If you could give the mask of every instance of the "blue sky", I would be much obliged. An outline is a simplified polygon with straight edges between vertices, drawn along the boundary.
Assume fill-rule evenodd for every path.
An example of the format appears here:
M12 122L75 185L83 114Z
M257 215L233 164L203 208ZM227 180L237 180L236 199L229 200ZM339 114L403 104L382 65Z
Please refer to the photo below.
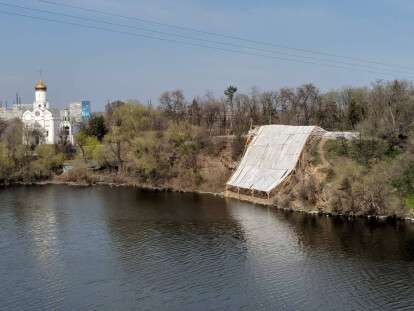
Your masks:
M49 98L53 106L62 107L69 102L80 99L91 99L94 110L101 110L107 100L135 98L145 102L151 99L155 103L162 91L179 88L183 90L188 98L210 91L219 96L229 84L237 85L242 92L248 92L254 86L262 90L276 89L284 86L293 87L310 81L324 90L355 85L368 85L377 79L412 78L409 74L385 73L385 68L375 69L381 74L351 69L341 69L217 51L196 47L100 31L0 14L0 100L12 101L17 91L21 95L25 104L33 101L33 86L40 68L49 87ZM414 2L407 0L330 1L326 0L310 1L298 0L282 1L260 0L252 1L220 0L153 0L149 1L131 0L75 0L71 1L53 0L58 2L92 8L124 15L141 17L161 22L253 39L297 48L314 50L401 65L414 71L413 48L414 22ZM156 30L178 33L178 30L151 26L134 21L93 14L45 4L35 0L0 0L0 2L48 10L125 24L135 27L151 27ZM0 11L16 12L62 20L61 16L43 14L0 5ZM280 53L299 54L293 51L274 49ZM201 36L197 34L179 32L184 35ZM209 39L223 41L227 39L210 37ZM258 48L268 48L248 43ZM333 59L337 61L350 61L342 59ZM247 43L227 41L238 44Z

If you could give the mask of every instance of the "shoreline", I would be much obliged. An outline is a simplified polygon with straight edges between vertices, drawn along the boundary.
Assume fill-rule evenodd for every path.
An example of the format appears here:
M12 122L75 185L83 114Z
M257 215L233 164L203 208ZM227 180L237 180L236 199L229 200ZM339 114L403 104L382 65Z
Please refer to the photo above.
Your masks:
M316 216L334 217L351 219L356 218L374 219L378 221L395 220L402 221L410 223L414 223L414 218L408 217L402 217L386 215L358 215L336 214L329 212L310 210L296 209L281 207L276 205L264 204L256 202L252 202L232 197L227 197L224 192L212 192L197 190L186 190L176 189L169 187L161 187L132 183L118 183L101 181L91 184L79 182L60 181L55 179L40 181L32 182L17 182L6 185L2 185L3 187L18 186L36 186L59 185L63 185L73 187L94 187L94 186L121 187L135 188L141 190L146 190L154 192L165 192L187 194L209 195L225 199L234 200L240 202L248 203L253 205L271 208L282 211L299 213Z
M5 187L18 186L34 186L57 185L63 185L75 187L91 187L98 186L119 187L127 187L156 192L186 193L190 193L215 196L225 198L224 192L213 192L198 190L189 190L175 189L171 187L161 187L142 184L134 183L120 183L101 181L96 182L91 184L87 183L66 181L52 179L50 180L39 181L33 182L16 182L1 186Z

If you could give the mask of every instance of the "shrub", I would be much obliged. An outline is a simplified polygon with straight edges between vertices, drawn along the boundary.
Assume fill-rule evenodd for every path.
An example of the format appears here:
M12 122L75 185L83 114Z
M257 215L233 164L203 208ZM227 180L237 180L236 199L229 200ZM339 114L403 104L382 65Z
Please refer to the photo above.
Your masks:
M405 162L398 163L398 165L401 171L392 181L392 185L398 189L401 193L405 194L409 194L414 193L414 162L408 162L408 164L405 160ZM395 169L399 169L396 166Z
M36 147L35 152L38 158L30 163L30 170L36 179L41 179L50 177L54 173L60 171L63 165L64 159L64 155L58 151L55 145L40 145Z
M306 202L312 205L316 204L317 200L317 196L319 191L316 179L312 176L307 176L303 178L302 178L298 185L297 192L298 197L304 202Z
M411 194L410 194L406 197L405 201L406 207L410 209L414 209L414 193Z
M67 172L66 172L59 177L62 181L80 183L84 183L90 185L94 184L98 181L97 179L90 170L83 166L77 166Z

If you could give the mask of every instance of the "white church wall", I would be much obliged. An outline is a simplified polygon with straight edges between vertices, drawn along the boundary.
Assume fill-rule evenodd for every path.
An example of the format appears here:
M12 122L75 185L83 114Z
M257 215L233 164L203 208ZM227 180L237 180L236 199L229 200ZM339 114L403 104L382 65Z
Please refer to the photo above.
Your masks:
M59 143L61 132L65 127L69 127L69 133L68 140L74 145L74 135L80 130L80 123L76 122L79 117L78 109L77 105L73 105L68 109L61 111L50 108L50 105L47 99L47 86L40 80L35 87L35 99L33 103L30 107L26 107L21 111L20 116L24 124L27 129L37 129L43 132L44 136L44 141L40 143L51 144L55 144Z
M36 91L35 94L35 101L39 106L40 109L40 105L45 104L46 104L46 91Z
M47 88L45 84L40 80L35 87L35 100L32 107L32 110L28 110L24 112L23 117L23 121L26 127L30 129L38 129L43 132L44 138L44 143L49 144L53 144L58 143L58 131L60 122L60 118L54 115L49 109L49 104L47 101Z

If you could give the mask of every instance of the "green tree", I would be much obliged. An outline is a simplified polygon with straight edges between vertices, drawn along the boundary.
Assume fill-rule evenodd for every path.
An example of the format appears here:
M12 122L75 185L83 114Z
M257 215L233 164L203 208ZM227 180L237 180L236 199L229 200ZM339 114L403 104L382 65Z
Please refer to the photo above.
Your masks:
M94 136L101 142L103 138L107 132L107 129L105 124L105 120L104 116L100 115L94 115L88 120L87 132L89 135Z
M233 102L234 96L238 89L237 88L237 87L231 85L224 91L224 95L228 98L227 99L226 101L229 108L229 112L226 115L226 119L230 119L230 130L234 129L233 128L234 109L234 105Z
M225 96L227 97L228 103L232 105L234 96L238 89L237 88L237 87L230 85L224 92Z
M86 133L86 131L81 131L75 135L75 142L81 153L81 156L85 163L89 160L95 159L94 158L94 157L98 148L99 148L100 144L98 140L95 136L91 136Z
M55 145L47 145L43 144L37 146L35 150L35 154L37 155L37 159L31 162L30 166L33 173L36 178L44 178L51 177L52 173L56 172L62 168L64 160L64 155L58 151Z
M16 169L15 163L10 156L9 151L5 142L1 141L0 144L0 183L4 183L8 181L13 174Z
M112 128L109 132L104 138L104 142L110 152L110 158L114 160L119 172L123 172L124 160L123 154L124 150L124 147L126 143L125 137L122 132L120 126L112 126Z
M169 178L170 173L168 159L170 154L168 150L168 145L164 138L153 132L146 132L137 137L132 141L128 159L128 166L130 170L134 171L136 175L137 175L146 181L152 181Z

